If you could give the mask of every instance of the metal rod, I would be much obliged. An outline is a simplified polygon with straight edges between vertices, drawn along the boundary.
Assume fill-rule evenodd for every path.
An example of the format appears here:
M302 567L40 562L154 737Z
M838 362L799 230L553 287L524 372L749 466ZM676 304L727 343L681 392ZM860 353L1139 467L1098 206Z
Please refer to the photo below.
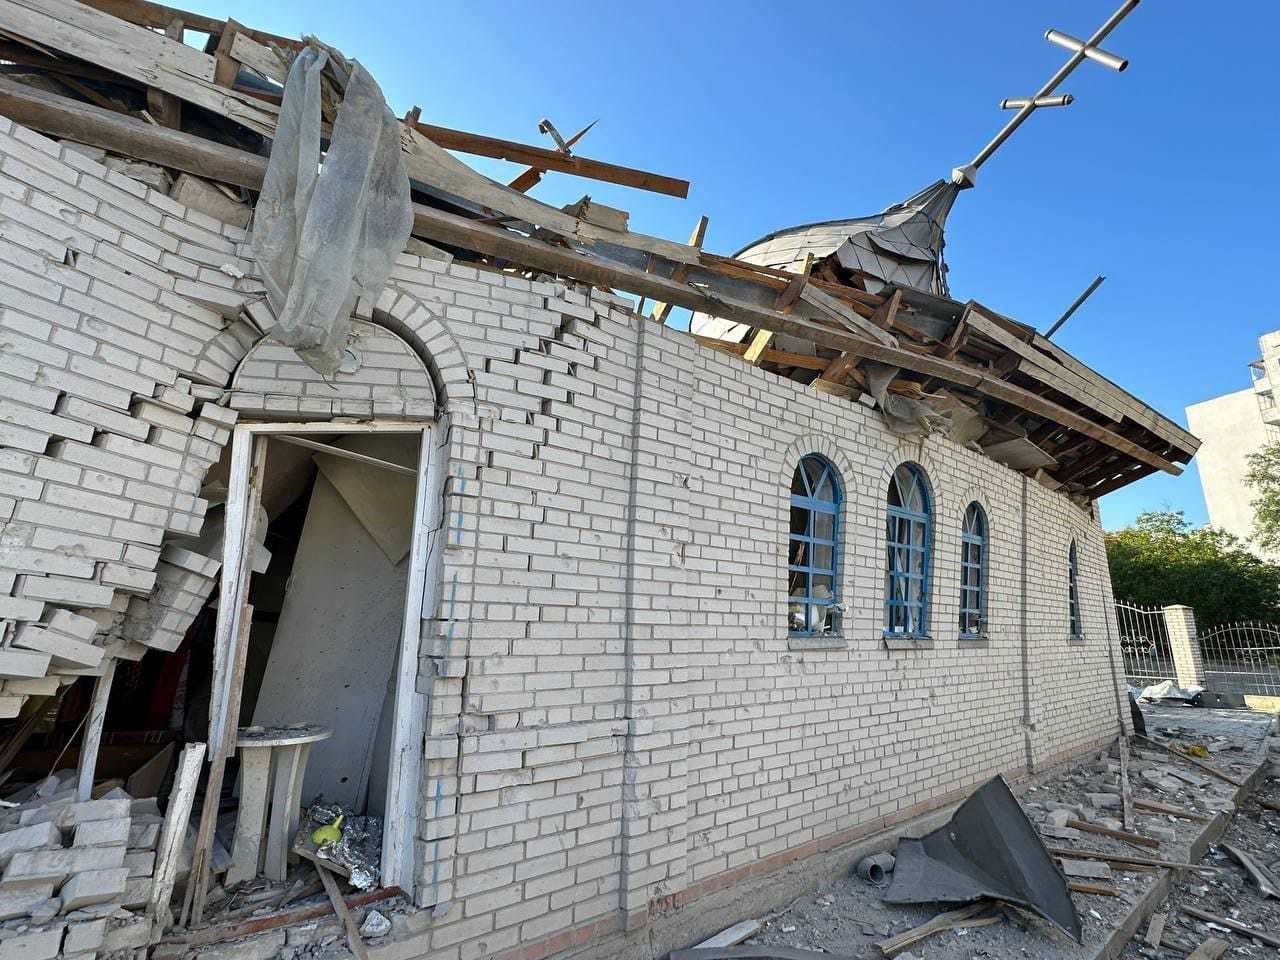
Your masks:
M1046 339L1051 339L1054 334L1101 284L1106 278L1102 275L1098 275L1094 280L1076 299L1049 329L1045 335Z
M320 452L325 454L347 459L408 476L417 476L417 471L407 467L355 452L346 450L326 444L295 436L276 434L272 438L280 441Z
M1026 119L1036 109L1035 99L1052 94L1057 87L1087 57L1083 49L1074 53L1066 62L1005 125L977 154L968 166L975 171L993 154ZM1140 0L1126 0L1111 16L1086 42L1086 49L1100 44L1129 13L1139 4Z
M1020 109L1029 102L1033 103L1036 108L1069 106L1075 100L1071 93L1047 97L1038 97L1033 102L1025 98L1007 98L1001 101L1000 105L1001 109Z

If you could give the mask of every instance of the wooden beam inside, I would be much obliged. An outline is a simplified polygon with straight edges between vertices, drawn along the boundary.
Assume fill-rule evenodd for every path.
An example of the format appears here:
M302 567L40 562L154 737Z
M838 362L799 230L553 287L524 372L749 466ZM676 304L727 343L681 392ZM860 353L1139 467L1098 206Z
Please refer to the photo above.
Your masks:
M692 231L689 240L689 246L700 250L704 242L709 220L708 216L704 215L699 218ZM665 323L671 312L674 305L669 302L655 302L651 315L654 320L660 323ZM675 269L672 279L683 282L687 277L687 268L682 264Z

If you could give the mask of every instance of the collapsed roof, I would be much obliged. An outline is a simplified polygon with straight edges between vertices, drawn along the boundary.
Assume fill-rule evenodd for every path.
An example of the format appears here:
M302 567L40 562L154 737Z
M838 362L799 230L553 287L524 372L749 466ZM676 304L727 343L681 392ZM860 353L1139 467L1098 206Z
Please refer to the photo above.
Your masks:
M959 187L942 181L878 215L776 231L728 258L701 250L705 217L688 245L628 230L626 213L584 201L559 210L525 194L550 170L683 197L689 185L675 178L579 157L556 132L554 150L424 124L416 107L399 123L414 204L412 234L491 269L560 276L657 300L653 316L664 319L674 304L694 311L693 332L701 343L822 391L877 406L892 429L905 434L943 433L1084 503L1158 470L1177 474L1199 446L1196 438L1025 325L980 305L948 298L942 228ZM261 189L289 66L307 43L142 0L0 0L0 112L31 128L238 189L252 202ZM487 179L448 151L496 157L528 165L508 186ZM341 71L326 79L321 98L322 120L331 125L344 95Z

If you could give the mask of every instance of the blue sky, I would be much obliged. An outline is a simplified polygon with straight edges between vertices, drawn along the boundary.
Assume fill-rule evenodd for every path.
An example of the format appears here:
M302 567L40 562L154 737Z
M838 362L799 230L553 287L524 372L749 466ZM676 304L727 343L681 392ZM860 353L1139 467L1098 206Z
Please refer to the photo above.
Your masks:
M1041 39L1048 26L1085 37L1110 14L1119 0L1006 0L961 6L941 0L788 4L617 2L456 3L200 0L192 8L290 36L313 33L369 67L397 113L419 104L425 121L536 143L538 119L548 116L565 135L594 118L600 121L578 148L582 155L684 177L694 183L687 201L551 174L532 193L547 202L567 203L583 195L630 211L633 230L684 240L700 213L710 217L706 248L725 254L780 226L876 212L965 163L1004 121L998 100L1032 93L1063 61L1066 53ZM1036 113L981 171L977 188L961 195L948 223L947 252L953 296L974 299L1043 330L1098 272L1109 279L1054 339L1179 423L1187 404L1245 387L1259 334L1280 325L1273 294L1280 199L1274 176L1280 152L1274 85L1280 4L1244 0L1220 8L1186 0L1145 0L1105 44L1132 61L1123 75L1087 62L1060 89L1077 97L1072 107ZM1146 509L1182 509L1197 523L1206 517L1194 464L1182 477L1152 476L1103 500L1104 523L1114 529ZM510 165L468 158L489 175L514 175Z

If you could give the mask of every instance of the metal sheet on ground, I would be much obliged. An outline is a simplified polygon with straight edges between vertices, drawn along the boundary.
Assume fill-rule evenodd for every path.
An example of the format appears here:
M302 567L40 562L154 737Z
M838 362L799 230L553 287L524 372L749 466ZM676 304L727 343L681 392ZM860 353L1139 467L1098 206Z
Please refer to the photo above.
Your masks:
M998 775L979 788L958 808L949 823L919 839L899 839L893 882L883 899L889 903L969 903L988 897L1033 909L1079 943L1082 935L1081 923L1064 878L1002 778Z

